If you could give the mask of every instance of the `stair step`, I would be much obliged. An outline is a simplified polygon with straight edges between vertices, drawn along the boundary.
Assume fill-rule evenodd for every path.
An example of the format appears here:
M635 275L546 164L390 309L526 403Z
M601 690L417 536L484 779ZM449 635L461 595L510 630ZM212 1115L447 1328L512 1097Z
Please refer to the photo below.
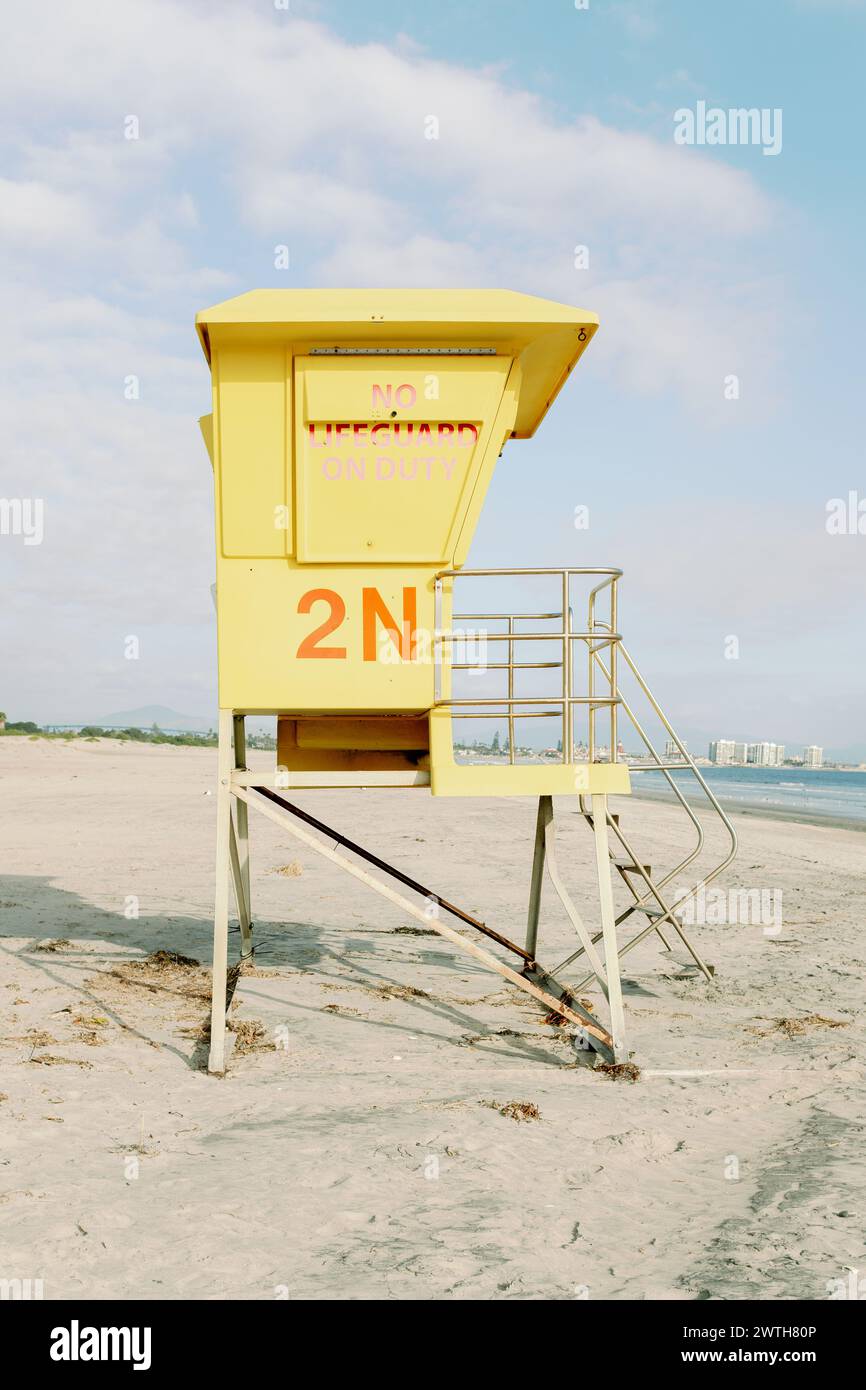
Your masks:
M641 867L647 875L651 874L651 865L645 863L639 866L632 858L613 856L611 860L613 866L625 872L639 872Z

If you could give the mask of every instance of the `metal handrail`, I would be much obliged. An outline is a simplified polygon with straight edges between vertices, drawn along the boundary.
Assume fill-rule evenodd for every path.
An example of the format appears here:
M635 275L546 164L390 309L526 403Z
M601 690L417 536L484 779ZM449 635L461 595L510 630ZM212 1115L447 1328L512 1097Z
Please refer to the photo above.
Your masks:
M502 696L504 697L474 697L442 699L436 702L436 707L459 706L497 705L501 706L531 704L562 704L561 697L546 696L536 697ZM570 704L595 704L610 705L621 701L619 696L571 696L567 697Z
M568 763L573 758L573 706L584 705L588 708L588 759L593 763L596 755L596 711L608 707L610 723L609 761L618 761L618 719L620 707L651 756L652 762L633 771L660 771L694 827L695 841L690 851L663 877L654 880L619 826L618 819L607 812L607 823L643 882L640 888L629 881L634 900L615 918L618 926L638 911L651 918L646 926L619 950L622 956L668 922L684 941L699 967L709 979L711 971L684 936L677 915L697 890L689 889L670 904L661 896L664 888L698 858L705 846L704 827L671 773L685 770L692 774L729 835L730 847L724 858L701 877L701 884L708 885L732 863L739 845L733 824L670 723L624 645L617 629L617 582L623 572L613 568L540 568L445 570L435 576L435 705L465 710L459 718L489 718L492 710L504 710L509 725L509 762L514 763L514 720L520 718L562 716L562 761ZM562 585L562 611L520 614L459 614L452 622L506 622L507 632L485 634L485 640L507 642L508 661L490 665L489 669L508 671L508 691L504 697L442 698L441 679L443 656L450 648L444 644L467 640L465 634L442 632L443 581L460 577L557 575ZM683 761L674 763L661 757L630 703L620 692L618 663L621 656ZM514 693L514 670L551 668L562 667L562 692L560 697L517 697ZM601 576L588 595L587 631L573 632L570 593L571 575ZM562 644L561 662L514 662L514 646L521 641L554 641ZM573 694L573 643L584 642L587 650L587 695ZM516 623L559 620L559 632L515 632ZM598 599L607 590L610 595L609 620L597 617ZM585 952L582 946L557 967L556 974ZM580 796L581 812L590 819L592 812L585 795ZM473 670L473 663L448 663L451 670ZM608 694L596 693L597 672ZM574 988L582 988L593 977L589 976Z
M661 771L677 797L691 814L691 810L669 772L687 770L693 774L710 803L721 819L731 839L731 848L725 861L708 877L701 880L706 883L723 871L734 859L738 845L738 838L735 828L686 747L679 738L624 645L620 641L618 645L622 656L649 702L654 712L675 744L684 761L674 767L665 764L627 702L621 696L620 703L655 762L655 767L634 769L638 771ZM693 861L694 853L682 863L665 881ZM605 671L601 658L597 658L599 666Z
M573 713L575 705L589 706L590 758L594 759L595 708L607 706L611 712L611 740L608 760L617 761L615 705L620 701L612 682L606 695L595 693L593 658L600 649L610 649L614 654L622 636L613 629L601 634L591 623L588 631L573 630L570 596L572 576L602 576L590 595L590 612L594 613L594 595L610 585L612 594L623 571L610 567L525 567L513 568L448 569L438 572L434 579L434 706L480 711L460 714L460 718L491 717L492 710L501 710L508 723L509 763L515 762L514 724L517 718L541 717L541 713L524 708L531 705L557 706L543 716L560 715L562 723L562 763L573 761ZM452 615L452 631L442 630L443 582L449 579L487 577L522 577L526 576L556 577L562 585L562 611L515 613L461 613ZM493 663L485 669L507 671L507 692L503 697L445 698L442 693L442 670L450 644L466 642L467 634L453 630L453 624L466 622L507 623L506 632L484 632L485 642L507 642L507 661ZM544 670L562 668L562 689L560 697L516 697L513 676L516 670ZM561 661L515 662L515 644L526 642L560 642L562 651ZM573 643L580 642L587 644L590 681L588 695L573 694ZM561 624L558 631L535 632L517 631L516 624L556 620ZM477 663L446 661L449 671L478 669ZM615 655L610 660L615 673Z
M608 812L607 823L631 860L635 863L648 891L641 895L634 889L635 899L616 919L617 926L655 900L664 914L660 921L657 917L619 950L622 957L667 920L681 936L676 915L698 889L689 889L669 906L660 896L661 890L698 857L705 843L704 828L669 772L687 770L693 774L712 807L722 822L730 839L730 848L722 861L701 877L700 884L706 886L721 874L735 858L738 846L737 833L731 821L668 720L624 645L618 643L619 651L658 718L685 761L672 767L664 763L627 700L622 696L619 703L655 762L655 767L634 770L655 770L663 773L673 792L695 827L697 839L692 851L659 880L651 879L641 866L641 856L635 852L613 817ZM580 948L556 967L556 974L584 953ZM696 954L693 947L686 943L707 977L710 972ZM591 814L581 794L580 803L584 815ZM600 658L596 657L605 678L610 675ZM592 978L591 973L574 988L582 988ZM597 626L606 626L601 620L594 620Z
M621 634L614 633L600 639L600 633L591 631L581 632L562 631L549 633L485 633L485 641L533 641L556 640L562 641L563 637L568 637L572 640L582 640L588 643L596 641L599 648L621 641ZM436 633L441 641L467 642L467 634L458 631ZM485 615L478 615L476 620L481 621L485 620ZM524 615L516 614L512 618L517 619Z
M607 576L590 591L588 603L588 627L594 631L597 625L595 617L596 597L605 589L610 588L610 631L614 632L616 625L616 577ZM591 763L594 759L595 743L595 713L591 707L588 720L588 756ZM594 689L594 651L590 645L588 652L588 687L591 694ZM615 710L611 709L610 748L617 750L617 722ZM615 649L612 648L610 679L610 686L612 690L616 688L616 666Z
M622 578L623 571L615 567L593 567L547 567L501 568L468 568L445 569L437 572L435 580L451 577L523 576L560 575L564 573L571 575L605 575L609 577L597 589L604 587L612 579Z
M507 621L512 618L539 620L561 619L562 613L560 611L546 613L506 614L485 614L461 613L452 615L452 621L459 622L482 620L487 621Z

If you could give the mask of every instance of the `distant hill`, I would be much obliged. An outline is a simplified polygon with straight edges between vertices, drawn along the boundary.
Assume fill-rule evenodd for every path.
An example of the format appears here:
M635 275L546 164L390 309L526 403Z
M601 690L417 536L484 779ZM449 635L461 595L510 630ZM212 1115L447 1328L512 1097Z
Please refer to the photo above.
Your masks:
M186 715L165 706L152 705L130 710L110 713L85 722L97 727L138 728L149 731L155 723L161 729L181 732L204 733L217 729L218 719L216 710L212 717ZM249 734L275 733L275 718L266 716L247 717L247 730Z
M137 728L148 730L155 724L161 729L169 729L184 732L199 732L204 733L216 728L216 715L209 719L205 717L185 715L165 706L152 705L129 710L106 714L89 722L98 727L108 727Z

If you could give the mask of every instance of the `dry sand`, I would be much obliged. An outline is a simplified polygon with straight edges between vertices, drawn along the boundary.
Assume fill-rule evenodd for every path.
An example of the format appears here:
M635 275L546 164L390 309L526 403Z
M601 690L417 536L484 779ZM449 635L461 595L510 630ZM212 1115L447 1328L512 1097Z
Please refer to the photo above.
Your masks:
M854 1267L863 1279L863 881L866 834L740 817L741 853L726 882L784 891L784 927L776 937L753 925L696 926L695 939L718 973L711 985L683 970L687 956L645 942L623 964L630 1039L641 1079L616 1082L584 1066L532 1002L306 850L261 817L251 819L257 970L242 977L231 1016L239 1042L224 1080L203 1073L212 901L215 754L208 750L0 738L0 996L4 1019L0 1045L0 1278L42 1278L45 1298L820 1299ZM531 801L444 801L409 792L299 793L298 802L508 934L523 931L535 812ZM589 921L595 920L591 835L570 801L557 802L562 871ZM621 801L624 827L663 864L688 840L673 807L634 799ZM546 886L539 957L552 965L572 942L567 921ZM157 950L183 953L203 966L141 963ZM776 1022L813 1017L800 1028Z

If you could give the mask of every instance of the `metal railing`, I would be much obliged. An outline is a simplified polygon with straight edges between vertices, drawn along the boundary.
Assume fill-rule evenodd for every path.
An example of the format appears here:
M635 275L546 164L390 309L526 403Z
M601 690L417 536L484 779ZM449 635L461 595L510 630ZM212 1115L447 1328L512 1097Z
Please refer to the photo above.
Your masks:
M443 570L435 576L434 706L453 708L459 718L506 718L509 732L509 763L515 763L514 723L517 719L557 717L561 722L562 763L571 763L574 751L573 732L575 706L588 707L589 761L599 760L596 736L596 712L601 707L609 710L610 738L607 761L617 761L617 707L621 700L616 689L617 649L622 637L616 630L616 586L622 572L612 568L540 568ZM445 582L466 578L532 577L557 578L560 587L561 609L552 611L511 613L454 613L447 631L443 626ZM501 670L507 672L507 692L503 697L444 697L444 670ZM467 634L456 625L470 622L507 624L506 632L483 631L484 642L507 643L507 661L492 663L452 661L453 644L467 642ZM515 671L562 669L561 693L547 696L519 696L515 694ZM572 629L571 586L575 576L601 578L590 593L588 630ZM515 661L515 645L524 642L554 642L560 645L560 659L551 661ZM574 693L574 643L586 645L588 682L586 694ZM610 667L605 693L596 693L596 655L603 649L611 650ZM597 594L610 588L610 624L604 627L593 621ZM516 629L516 623L535 623L559 620L559 631L525 631Z
M619 569L579 569L447 570L436 576L435 585L434 704L467 710L458 717L491 718L491 711L504 710L509 726L509 762L514 763L514 719L561 714L563 729L562 762L570 762L573 752L572 710L576 704L587 706L587 760L601 762L597 739L597 711L607 708L609 721L608 761L618 761L620 710L646 749L651 761L638 765L628 763L632 775L651 770L661 774L691 823L695 838L690 850L671 868L655 879L620 826L619 816L607 811L607 824L639 879L639 884L627 879L633 900L616 916L617 927L641 913L650 921L619 949L623 956L651 933L669 924L681 937L707 979L712 973L684 934L677 916L701 886L706 887L732 863L737 851L737 831L687 749L674 730L623 643L617 628L617 583L622 573ZM560 611L518 614L455 614L451 632L442 631L444 581L461 577L558 575L561 583L562 607ZM508 690L503 698L443 699L443 661L456 641L466 641L466 634L455 630L456 623L467 622L507 622L506 633L485 633L486 639L507 642L508 661L484 667L508 672ZM699 884L670 900L664 891L705 849L705 827L672 773L690 773L729 837L727 851L701 876ZM673 762L659 754L639 715L619 688L620 668L635 681L640 694L668 736L681 761ZM514 692L514 671L562 667L562 695L548 699L518 697ZM573 576L599 576L599 582L589 591L586 631L573 632L571 614L571 581ZM514 645L522 640L546 640L561 643L561 660L548 662L515 662ZM583 642L587 657L586 695L575 695L573 688L573 643ZM523 633L514 628L519 621L557 621L561 623L560 631ZM557 974L586 952L582 945L555 968ZM609 590L608 617L598 617L599 596ZM554 710L521 712L525 704L554 704ZM580 810L589 822L593 815L587 797L580 795ZM447 663L451 670L478 669L477 662ZM572 987L577 990L586 987L593 977L591 973Z
M631 704L621 696L620 702L622 709L653 761L639 766L629 764L630 773L657 772L663 775L675 797L691 822L695 833L695 843L689 852L660 879L652 880L642 874L647 892L641 892L617 922L622 921L653 901L665 910L663 920L673 920L674 915L693 897L697 889L687 891L670 905L660 897L659 890L663 889L697 859L705 845L704 827L671 772L688 772L695 780L699 789L722 824L729 839L729 847L720 861L710 870L701 875L700 885L705 887L722 873L734 860L738 846L738 837L734 826L684 744L676 733L624 645L620 642L618 646L623 662L683 761L672 764L660 755ZM609 825L627 853L633 853L617 822L609 816ZM625 946L624 951L636 945L653 929L652 925ZM610 675L599 656L597 660L604 678ZM604 626L603 621L595 619L595 626ZM581 797L582 810L586 811L585 800Z

